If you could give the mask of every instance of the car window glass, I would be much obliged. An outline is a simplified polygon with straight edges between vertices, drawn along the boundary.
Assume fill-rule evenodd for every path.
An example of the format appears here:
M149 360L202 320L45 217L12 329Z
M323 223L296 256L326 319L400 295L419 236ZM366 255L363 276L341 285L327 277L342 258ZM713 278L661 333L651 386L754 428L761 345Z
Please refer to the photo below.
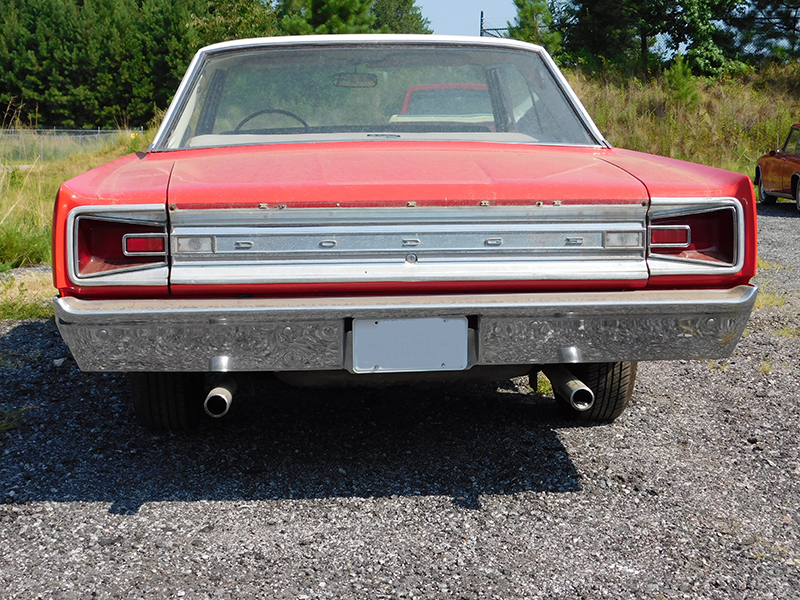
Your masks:
M800 142L800 129L792 128L788 136L783 148L783 152L787 154L798 154L798 142Z
M408 139L456 139L587 145L597 144L538 53L482 47L394 45L388 44L380 48L363 45L332 47L273 47L212 53L204 61L171 123L167 148L185 148L295 141L321 141L378 137Z

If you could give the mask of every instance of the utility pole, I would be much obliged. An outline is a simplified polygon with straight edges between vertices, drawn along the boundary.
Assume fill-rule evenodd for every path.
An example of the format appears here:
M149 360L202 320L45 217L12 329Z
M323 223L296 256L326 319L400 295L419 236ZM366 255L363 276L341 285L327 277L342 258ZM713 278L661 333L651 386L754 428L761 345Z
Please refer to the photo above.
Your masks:
M490 37L501 38L506 37L505 33L506 33L508 29L507 27L499 28L486 28L484 25L484 11L481 11L480 18L480 37Z

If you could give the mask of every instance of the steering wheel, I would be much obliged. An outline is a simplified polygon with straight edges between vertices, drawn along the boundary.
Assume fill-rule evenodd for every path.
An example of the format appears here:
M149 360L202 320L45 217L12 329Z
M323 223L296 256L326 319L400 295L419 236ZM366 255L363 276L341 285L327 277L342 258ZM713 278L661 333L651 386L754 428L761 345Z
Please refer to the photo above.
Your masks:
M287 116L296 120L300 123L308 130L309 126L307 122L297 115L289 111L278 109L267 108L252 113L239 122L233 132L239 132L244 124L256 117L263 114L281 114Z

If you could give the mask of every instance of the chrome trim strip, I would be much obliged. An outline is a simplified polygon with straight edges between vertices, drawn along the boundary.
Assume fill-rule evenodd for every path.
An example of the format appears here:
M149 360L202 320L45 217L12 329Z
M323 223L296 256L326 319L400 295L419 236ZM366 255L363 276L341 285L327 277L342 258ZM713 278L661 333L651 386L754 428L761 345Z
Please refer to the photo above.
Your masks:
M670 256L650 254L648 246L647 260L651 276L668 275L721 275L738 273L744 267L745 253L745 219L743 205L739 199L731 197L717 197L701 198L653 198L648 216L648 227L652 228L651 222L655 219L704 213L727 208L734 210L734 264L718 263Z
M585 362L599 361L718 358L730 355L744 328L757 295L756 287L742 286L726 290L553 293L317 298L110 300L55 299L56 324L82 370L94 371L208 371L215 357L228 356L231 370L326 370L346 368L346 320L353 318L417 318L429 316L459 316L478 317L476 364L543 364L560 362L565 348L577 348Z
M648 274L645 258L645 207L639 205L587 206L412 208L253 209L171 210L171 284L233 284L459 280L463 281L510 280L584 280L588 279L645 280ZM212 238L209 252L190 251L185 240ZM609 234L629 236L629 243L609 244Z
M464 223L502 224L561 223L573 224L602 223L636 223L644 227L648 209L637 202L626 204L564 204L557 200L551 205L490 206L480 205L475 201L475 206L429 207L407 206L367 207L293 208L269 207L265 205L261 208L234 208L184 209L176 208L170 212L170 222L173 227L216 227L220 225L246 228L280 226L319 226L332 227L344 225L395 225L421 223L446 225Z
M135 286L167 286L169 271L166 260L148 265L128 267L84 276L78 274L78 221L82 218L91 218L105 221L159 226L167 228L167 219L165 206L161 204L148 204L146 205L112 205L104 206L88 205L74 208L67 217L66 229L67 251L67 265L69 278L73 285L87 287L116 285Z
M453 259L424 258L416 250L413 255L407 254L393 258L351 261L347 265L340 262L318 260L308 261L283 261L287 264L262 264L258 262L216 265L200 262L194 265L186 263L173 264L169 280L172 285L206 285L338 283L470 281L513 281L608 280L645 281L648 274L645 261L602 260L587 257L552 260L501 260L497 257Z
M600 145L609 148L611 147L610 142L605 138L580 100L564 76L560 69L546 50L540 46L534 46L547 66L576 111L578 117L589 130L591 134Z
M566 205L556 201L551 205L488 206L479 204L476 200L474 206L442 207L364 207L292 208L269 207L264 204L262 208L186 209L177 209L170 211L170 223L174 228L189 227L218 227L222 224L232 227L307 226L375 225L379 226L421 223L428 224L453 224L468 223L497 224L564 223L568 224L609 223L637 223L644 227L648 209L638 202L627 204L608 204Z

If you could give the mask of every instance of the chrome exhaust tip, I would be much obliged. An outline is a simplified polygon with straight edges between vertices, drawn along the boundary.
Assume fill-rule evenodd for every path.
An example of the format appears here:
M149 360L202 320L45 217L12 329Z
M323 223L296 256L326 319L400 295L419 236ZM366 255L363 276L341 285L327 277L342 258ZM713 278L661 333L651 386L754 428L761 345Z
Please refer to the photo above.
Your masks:
M236 379L232 376L226 375L220 381L217 386L210 391L207 395L204 402L204 409L207 415L213 418L220 418L225 416L228 412L232 403L234 395L238 386Z
M545 365L541 370L550 381L554 391L563 398L567 399L572 408L578 411L582 412L590 410L594 404L595 398L594 393L591 389L578 379L566 368L559 364L554 365Z

